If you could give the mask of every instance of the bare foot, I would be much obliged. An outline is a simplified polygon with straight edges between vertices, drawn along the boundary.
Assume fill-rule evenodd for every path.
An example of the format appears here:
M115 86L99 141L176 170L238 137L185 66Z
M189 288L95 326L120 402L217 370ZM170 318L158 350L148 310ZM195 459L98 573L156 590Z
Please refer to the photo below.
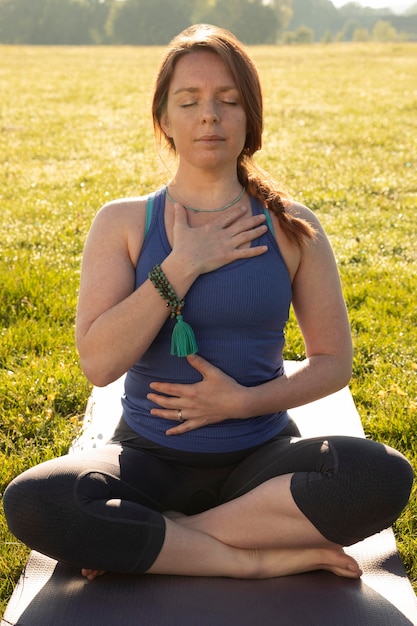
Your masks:
M322 568L332 572L339 576L353 578L360 578L362 571L355 559L345 553L342 548L336 549L323 549L324 557L324 563Z
M254 561L255 567L254 572L248 577L259 578L268 578L286 575L290 575L318 570L325 570L330 571L339 576L357 579L363 574L355 560L344 552L342 548L301 548L298 549L256 550L250 551Z
M89 580L93 580L98 577L106 573L105 571L100 570L96 570L84 568L81 571L82 576L83 576Z

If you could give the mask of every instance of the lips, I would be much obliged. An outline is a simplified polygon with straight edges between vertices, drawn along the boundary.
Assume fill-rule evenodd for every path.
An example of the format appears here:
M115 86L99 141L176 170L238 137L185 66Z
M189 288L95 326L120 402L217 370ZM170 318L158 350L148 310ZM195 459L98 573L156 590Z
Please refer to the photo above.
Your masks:
M217 142L224 141L224 138L220 136L216 135L205 135L201 137L199 137L197 141L202 142L206 142L210 143L211 142L215 143Z

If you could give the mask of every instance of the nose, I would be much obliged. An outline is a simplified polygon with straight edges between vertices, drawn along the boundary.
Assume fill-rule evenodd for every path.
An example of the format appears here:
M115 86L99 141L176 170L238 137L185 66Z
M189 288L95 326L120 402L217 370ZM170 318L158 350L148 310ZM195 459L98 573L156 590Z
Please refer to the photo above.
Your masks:
M203 112L203 122L212 124L218 122L220 118L217 108L214 102L207 102L204 107Z

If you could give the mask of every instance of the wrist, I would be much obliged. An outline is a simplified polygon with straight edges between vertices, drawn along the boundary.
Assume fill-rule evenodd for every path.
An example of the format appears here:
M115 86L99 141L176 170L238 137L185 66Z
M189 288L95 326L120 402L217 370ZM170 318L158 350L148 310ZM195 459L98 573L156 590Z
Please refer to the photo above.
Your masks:
M194 333L190 325L183 321L182 313L185 303L185 299L179 297L160 265L157 264L149 273L148 277L150 281L171 310L170 319L176 319L176 323L173 329L171 339L171 355L176 355L182 357L197 353L198 349L195 339Z
M191 286L199 276L199 274L192 265L187 263L185 259L179 258L173 251L169 256L164 259L160 266L177 294L179 298L183 298L186 294Z
M264 384L248 387L242 387L242 391L239 400L239 405L241 408L241 418L248 418L255 417L278 410L274 407L269 406L271 403L267 401L268 396L266 392L265 382Z
M235 419L245 419L253 417L259 414L253 403L251 390L254 388L244 386L240 384L236 383L236 391L231 395L230 402L232 408L231 413L231 417Z

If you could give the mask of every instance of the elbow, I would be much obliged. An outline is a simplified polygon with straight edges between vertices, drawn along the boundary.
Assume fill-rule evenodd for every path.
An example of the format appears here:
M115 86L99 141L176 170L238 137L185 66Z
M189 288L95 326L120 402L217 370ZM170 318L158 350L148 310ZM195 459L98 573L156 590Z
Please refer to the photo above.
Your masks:
M352 375L352 363L350 360L349 363L344 364L341 368L340 375L340 388L342 388L348 385L351 379Z
M113 350L106 352L98 347L85 339L78 334L76 338L81 370L91 384L97 387L105 387L119 378L126 371L119 371Z
M340 358L336 358L333 363L333 367L334 383L336 387L336 391L341 389L347 386L351 380L352 374L352 355L350 354Z
M351 379L352 373L352 360L348 354L343 355L329 354L316 354L308 357L307 361L314 369L318 368L321 391L323 395L334 393L342 389L348 385Z
M82 371L91 384L97 387L105 387L119 378L124 372L119 373L109 368L104 368L102 364L97 364L90 359L86 359L81 357L80 360Z
M352 377L353 359L353 346L349 335L331 354L329 363L334 383L337 388L336 391L346 387L349 383Z

